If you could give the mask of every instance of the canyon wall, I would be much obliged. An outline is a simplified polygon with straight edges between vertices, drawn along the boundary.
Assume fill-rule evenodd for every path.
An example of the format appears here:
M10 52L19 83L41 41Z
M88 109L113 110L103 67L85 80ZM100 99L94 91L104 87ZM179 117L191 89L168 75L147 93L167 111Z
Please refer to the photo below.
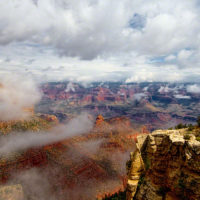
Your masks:
M200 142L196 140L195 136L186 134L187 130L181 129L183 130L158 130L147 136L138 136L137 151L132 155L130 160L127 164L128 175L127 190L127 200L135 199L136 200L171 200L169 199L177 200L181 199L194 200L200 199Z

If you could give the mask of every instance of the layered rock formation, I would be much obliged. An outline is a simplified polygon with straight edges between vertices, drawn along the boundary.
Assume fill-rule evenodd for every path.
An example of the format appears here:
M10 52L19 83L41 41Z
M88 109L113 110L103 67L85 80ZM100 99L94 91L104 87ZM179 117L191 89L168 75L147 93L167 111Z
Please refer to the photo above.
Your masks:
M61 121L67 118L69 119L83 111L87 111L94 115L103 114L103 116L107 118L119 116L125 116L131 119L134 124L139 126L144 125L150 125L149 130L150 131L160 128L164 129L165 128L173 127L180 123L187 124L194 123L200 111L200 94L187 93L186 87L172 85L171 86L161 83L145 83L138 84L134 83L124 84L120 82L112 83L93 83L85 87L78 83L54 82L42 84L41 86L41 90L43 94L42 100L36 106L35 111L41 113L55 114ZM192 98L185 99L177 98L177 94L181 94L183 96L189 96Z
M24 195L22 186L19 184L17 185L12 185L4 186L0 187L0 199L3 200L22 200L24 199Z
M128 173L127 200L131 200L134 195L134 200L159 200L180 199L195 200L200 199L200 143L196 140L194 135L186 135L186 130L165 130L154 131L151 135L149 135L145 138L138 135L138 151L136 151L134 158L131 158L131 167ZM145 168L145 172L143 173L138 169L139 165L141 167L140 157L141 155L144 162ZM134 176L140 175L140 180L137 179L133 185ZM137 192L135 186L136 182L139 182L137 188ZM139 155L139 149L142 152Z

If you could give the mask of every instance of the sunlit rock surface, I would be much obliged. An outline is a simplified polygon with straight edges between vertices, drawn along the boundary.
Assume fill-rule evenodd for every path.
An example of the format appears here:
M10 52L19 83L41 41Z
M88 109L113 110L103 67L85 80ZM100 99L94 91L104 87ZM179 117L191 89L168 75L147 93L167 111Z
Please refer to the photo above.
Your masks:
M1 186L0 189L0 200L24 200L24 195L22 186L18 184L19 185L17 185Z
M127 194L126 192L127 199L132 199L135 194L137 187L140 176L144 169L144 166L142 158L140 152L139 148L136 148L136 151L133 153L131 153L130 160L131 161L130 165L130 169L128 169L128 173L127 190Z
M186 130L182 129L183 130L159 130L152 133L142 140L141 136L138 137L138 144L145 167L145 171L140 178L139 183L137 187L137 192L135 188L136 181L132 184L133 178L131 177L131 173L139 172L138 167L142 164L138 162L140 155L138 154L139 150L135 153L137 158L131 160L131 168L128 172L129 177L127 191L128 191L127 200L131 200L134 195L134 200L167 200L174 199L172 200L180 199L195 200L200 199L200 142L196 140L194 135L190 135L190 137L186 139L185 134ZM130 190L131 184L134 185L134 189Z

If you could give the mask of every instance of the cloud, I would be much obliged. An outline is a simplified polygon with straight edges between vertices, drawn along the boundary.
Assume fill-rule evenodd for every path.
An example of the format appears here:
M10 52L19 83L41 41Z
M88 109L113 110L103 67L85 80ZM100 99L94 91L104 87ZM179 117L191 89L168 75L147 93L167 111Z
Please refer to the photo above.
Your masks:
M174 95L175 98L180 99L191 99L191 97L186 95L178 94Z
M5 76L1 76L0 83L0 120L8 120L25 119L31 116L31 113L26 111L27 108L33 108L35 104L39 102L41 95L39 91L35 82L30 78L26 77L22 75L13 75L10 74Z
M88 154L92 154L93 155L97 153L100 147L100 146L104 141L104 139L95 139L91 140L85 141L78 143L78 145L81 149L83 152L88 152Z
M194 93L200 93L200 85L195 84L193 85L188 85L186 89L187 89L187 92Z
M123 30L132 14L128 4L130 1L119 2L113 1L98 1L84 0L80 2L76 0L72 2L67 0L51 1L52 0L37 1L37 6L31 1L22 0L21 2L8 0L6 4L2 3L0 7L1 11L0 19L4 21L1 25L0 40L0 44L8 44L14 41L23 41L28 40L41 45L49 45L55 47L60 55L77 56L86 59L90 59L96 57L96 56L105 52L115 51L116 46L118 49L120 44L114 42L119 38L124 41ZM7 11L13 12L12 16L7 16ZM24 16L29 16L25 18Z
M195 34L199 32L198 14L199 14L194 0L188 1L184 0L181 2L177 0L172 3L166 0L161 2L157 1L143 2L145 1L138 1L132 2L131 0L117 1L112 0L108 1L91 0L75 1L62 0L56 1L47 0L34 2L23 0L19 2L15 0L8 0L6 3L2 2L0 8L1 13L0 17L1 21L0 44L4 45L16 41L20 42L27 40L39 45L49 45L55 47L60 55L75 56L87 59L91 59L101 55L126 51L136 51L152 55L168 54L172 51L176 51L189 46L197 47L194 41L199 37ZM8 11L12 13L12 16L8 15Z
M144 93L145 92L149 90L147 89L150 87L147 86L143 88Z
M166 57L165 60L166 61L172 61L176 59L176 56L174 55L170 55Z
M67 85L67 87L65 91L66 92L71 92L69 91L75 92L75 88L72 82L69 82Z
M160 88L158 90L159 93L171 93L169 92L174 93L178 93L181 88L182 90L184 86L181 84L182 85L179 84L174 87L175 86L171 87L173 86L169 87L171 85L168 84L164 86L160 86Z
M161 86L158 91L160 93L168 93L172 91L173 91L173 89L168 87L169 86Z
M138 101L139 101L143 98L147 96L145 93L135 93L133 97L133 100Z
M184 50L186 49L182 50L178 53L178 59L181 60L185 60L189 58L192 54L192 51L188 50Z
M53 143L78 135L89 132L92 128L93 127L93 123L89 118L89 116L85 113L78 116L79 117L73 119L68 123L64 125L61 125L52 130L47 133L43 132L37 133L30 132L10 134L10 135L2 137L0 143L0 155L8 154L14 152L36 147L42 146Z
M38 0L31 1L23 0L19 1L15 0L2 0L0 3L0 68L1 72L10 71L20 71L26 70L44 80L54 79L58 80L63 79L79 79L84 82L96 80L106 80L107 78L128 80L126 82L139 81L181 81L185 82L193 80L198 81L200 57L200 49L198 45L200 40L199 33L200 32L199 11L200 7L195 0L176 0L172 2L165 0L161 1L153 0L146 1L142 0L133 1L129 0L118 1L94 0L71 1L67 0ZM41 70L50 66L54 66L49 68L47 73L43 74ZM5 61L8 57L12 60L9 63ZM112 66L112 71L106 71ZM59 70L60 65L65 67ZM91 61L90 65L85 61ZM169 64L173 64L173 67L169 67Z
M163 65L162 70L157 67L152 66L148 66L144 65L143 68L141 68L137 67L133 73L133 75L129 78L126 79L126 83L135 82L153 82L157 81L162 82L177 82L186 81L191 78L190 76L192 75L188 74L187 75L188 77L185 76L185 70L179 70L176 66L172 65L164 66Z
M56 200L55 194L53 194L52 189L52 185L48 179L48 177L46 173L44 172L48 170L49 169L44 169L46 170L42 172L42 171L36 168L31 168L33 169L26 170L17 174L14 174L12 178L12 180L8 181L11 183L9 184L16 183L21 184L23 188L24 194L24 199L29 199L29 198L33 199L44 200Z

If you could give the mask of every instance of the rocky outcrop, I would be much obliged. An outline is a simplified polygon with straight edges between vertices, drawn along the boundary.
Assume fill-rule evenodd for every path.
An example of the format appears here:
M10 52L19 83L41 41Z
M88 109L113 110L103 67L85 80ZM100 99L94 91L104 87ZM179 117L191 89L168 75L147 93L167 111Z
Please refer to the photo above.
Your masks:
M101 124L103 121L104 123L104 119L102 115L98 115L96 119L95 125L97 126Z
M0 199L3 200L23 200L24 198L24 194L22 186L18 184L19 185L12 185L4 186L0 187Z
M134 153L132 152L130 156L130 163L127 163L128 171L127 191L126 196L127 199L132 199L136 192L136 191L140 176L144 169L144 166L142 158L140 152L139 148L137 147L135 152Z
M29 119L25 120L15 120L1 121L0 119L0 135L4 135L9 134L13 132L16 132L35 131L33 132L38 131L47 130L58 124L58 118L54 115L42 114L38 114L33 116Z
M138 151L136 151L134 159L131 159L131 170L128 171L128 184L127 191L129 192L127 196L127 200L131 200L133 195L135 200L167 200L171 199L176 200L180 199L195 200L200 199L200 143L196 140L194 135L186 135L186 130L158 130L149 135L145 138L138 137ZM137 186L137 192L134 184L134 189L130 190L132 181L131 173L136 173L141 172L140 179L136 181L140 183ZM144 163L145 168L145 172L143 173L137 168L142 163L137 164L137 160L140 160L141 155ZM137 153L141 150L141 154Z
M45 114L41 114L40 117L41 118L49 122L59 123L58 122L58 118L54 115Z

